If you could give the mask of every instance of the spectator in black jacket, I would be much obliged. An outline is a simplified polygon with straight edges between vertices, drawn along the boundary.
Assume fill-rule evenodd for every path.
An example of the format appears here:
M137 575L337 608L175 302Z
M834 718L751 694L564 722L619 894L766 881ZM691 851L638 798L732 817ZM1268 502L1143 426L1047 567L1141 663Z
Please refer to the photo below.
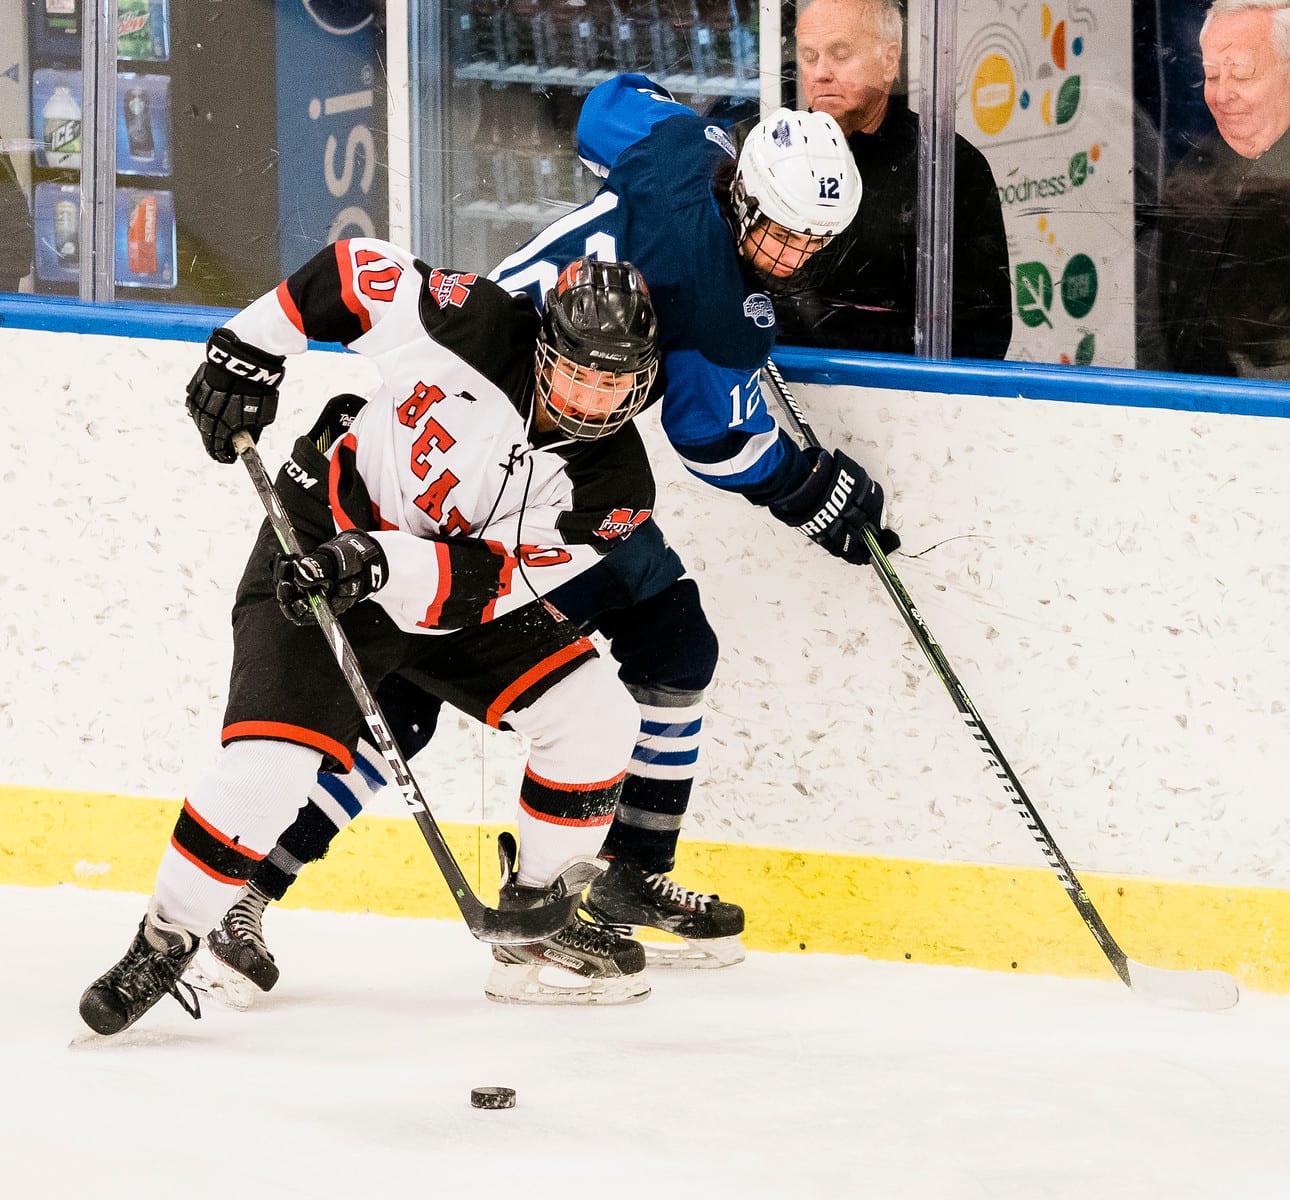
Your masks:
M1204 72L1204 95L1218 131L1200 140L1173 171L1166 189L1158 232L1158 294L1165 361L1160 365L1169 371L1290 380L1290 0L1214 0L1199 34Z
M899 0L810 0L800 8L796 24L798 105L833 115L847 136L864 184L860 210L853 224L818 256L820 276L812 293L776 302L781 341L826 347L904 353L913 353L916 271L918 118L904 96L891 93L900 68L904 30ZM982 153L961 136L956 135L952 352L954 356L1002 360L1006 355L1012 332L1012 300L1002 207L992 173Z
M32 219L26 196L7 153L0 149L0 292L16 292L20 282L31 270L34 241Z

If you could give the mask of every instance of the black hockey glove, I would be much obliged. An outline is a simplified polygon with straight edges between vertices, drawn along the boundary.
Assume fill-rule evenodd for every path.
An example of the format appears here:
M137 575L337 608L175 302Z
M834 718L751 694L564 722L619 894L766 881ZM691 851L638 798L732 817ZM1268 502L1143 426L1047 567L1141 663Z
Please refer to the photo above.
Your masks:
M234 432L245 429L255 441L276 416L278 388L284 374L284 357L267 353L240 340L230 329L220 327L211 334L206 343L206 361L193 376L187 387L187 410L197 426L207 453L219 463L232 463L237 457L231 441Z
M367 533L357 530L348 530L321 544L309 553L299 556L278 555L274 565L275 596L284 614L293 624L301 626L316 623L309 601L311 595L319 595L328 601L334 614L339 615L384 586L388 576L388 563L381 545Z
M881 526L884 498L881 487L853 460L841 451L830 454L818 446L805 451L814 460L811 475L798 489L780 504L771 506L772 515L797 528L832 554L850 563L866 565L871 557L861 531L864 525L872 524L878 532L878 542L885 554L899 547L900 539L894 532Z

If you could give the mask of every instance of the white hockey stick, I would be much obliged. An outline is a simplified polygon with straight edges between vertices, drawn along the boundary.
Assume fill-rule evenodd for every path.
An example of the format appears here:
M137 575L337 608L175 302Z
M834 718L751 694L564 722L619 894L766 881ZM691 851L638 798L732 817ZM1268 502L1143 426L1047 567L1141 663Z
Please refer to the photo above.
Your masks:
M949 694L974 739L1073 904L1117 975L1138 996L1169 1007L1215 1012L1233 1007L1239 1001L1239 989L1232 976L1217 970L1185 970L1154 967L1129 958L1117 944L1008 763L879 544L876 529L866 525L864 535L873 567L919 646ZM813 447L821 445L774 364L768 362L764 373L782 407L802 437Z

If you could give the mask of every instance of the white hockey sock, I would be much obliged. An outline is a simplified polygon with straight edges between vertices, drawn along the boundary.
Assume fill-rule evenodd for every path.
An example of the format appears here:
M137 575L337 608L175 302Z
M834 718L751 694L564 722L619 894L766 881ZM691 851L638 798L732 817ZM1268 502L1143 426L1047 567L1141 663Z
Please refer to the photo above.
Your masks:
M248 875L255 862L264 857L299 809L301 799L315 778L322 755L316 750L290 743L256 739L233 742L221 751L212 767L191 792L184 811L213 839L246 860L240 864ZM203 937L215 927L242 890L243 881L200 860L189 847L182 848L172 836L158 872L154 898L165 918Z

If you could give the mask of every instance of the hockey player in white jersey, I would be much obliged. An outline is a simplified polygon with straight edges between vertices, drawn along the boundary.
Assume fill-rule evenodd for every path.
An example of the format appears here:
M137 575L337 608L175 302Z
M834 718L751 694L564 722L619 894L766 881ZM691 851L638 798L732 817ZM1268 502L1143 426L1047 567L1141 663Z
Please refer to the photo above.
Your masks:
M198 1016L196 996L180 981L202 938L216 926L294 814L319 769L350 770L363 719L312 619L310 595L329 600L373 689L393 671L409 671L435 695L490 725L527 734L531 751L519 792L520 853L505 841L500 908L528 908L545 901L569 862L596 857L615 810L639 721L635 703L587 638L541 597L596 563L608 545L625 535L620 511L650 512L654 483L631 418L645 401L657 368L655 316L644 284L630 265L581 259L561 273L541 317L532 303L474 275L435 270L386 242L358 238L336 243L210 336L205 362L188 386L188 406L212 458L232 463L235 432L259 433L275 415L285 356L304 351L310 339L343 343L374 360L381 382L370 401L338 397L308 436L299 439L276 484L307 553L284 557L267 521L252 552L234 603L234 659L220 750L215 765L188 795L158 873L155 893L125 956L84 992L79 1012L96 1033L118 1034L169 993ZM642 947L605 925L579 918L550 939L523 946L497 946L486 992L498 1000L625 1002L648 994Z
M601 83L587 95L577 126L578 154L607 181L594 199L558 219L507 258L491 274L508 289L540 301L566 263L590 252L631 260L646 279L658 313L661 366L654 390L663 429L687 469L706 483L760 505L834 554L856 563L868 558L860 525L878 525L884 550L894 550L900 539L882 527L883 489L845 453L802 449L777 425L760 392L760 375L776 336L772 295L799 285L814 253L851 222L859 206L860 182L852 153L829 115L778 110L756 125L737 155L726 132L686 107L646 77L629 73ZM589 906L609 922L664 931L682 940L647 944L653 963L685 967L725 967L743 959L744 910L727 899L679 884L670 875L699 760L705 692L718 662L717 637L702 608L697 584L651 518L597 567L567 584L557 601L571 619L602 634L640 708L640 729L618 810L602 851L611 864L587 894ZM384 779L378 754L361 746L357 769L348 776L321 775L304 810L255 873L255 887L215 933L211 946L264 983L277 977L260 925L266 899L280 899L303 863L314 861ZM409 679L394 677L379 697L404 753L415 754L434 734L438 705Z

